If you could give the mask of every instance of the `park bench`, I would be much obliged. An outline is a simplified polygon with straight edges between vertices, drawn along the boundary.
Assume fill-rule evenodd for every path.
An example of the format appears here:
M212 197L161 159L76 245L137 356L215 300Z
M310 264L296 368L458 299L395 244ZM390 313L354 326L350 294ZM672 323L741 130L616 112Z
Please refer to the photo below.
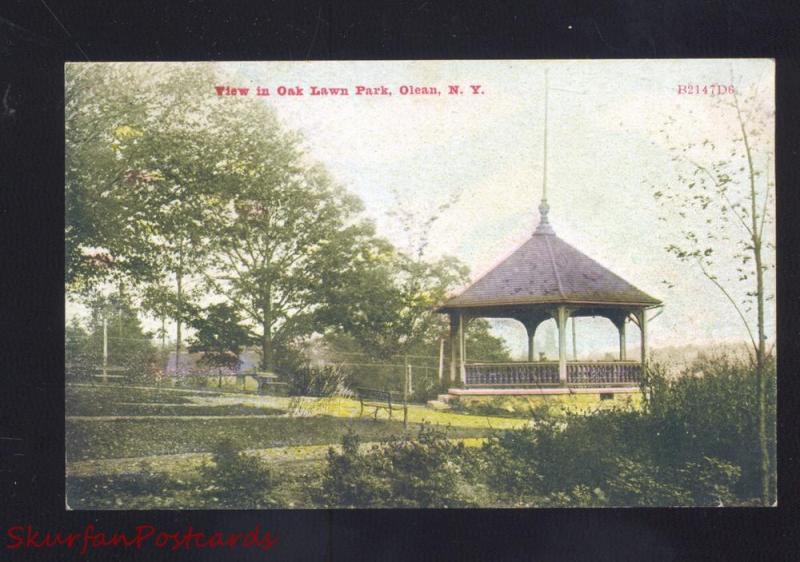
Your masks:
M392 416L393 409L401 410L405 407L401 398L395 393L391 391L361 387L355 389L356 395L360 403L360 416L363 415L365 408L375 408L374 417L376 420L379 409L384 409L388 411L390 420Z

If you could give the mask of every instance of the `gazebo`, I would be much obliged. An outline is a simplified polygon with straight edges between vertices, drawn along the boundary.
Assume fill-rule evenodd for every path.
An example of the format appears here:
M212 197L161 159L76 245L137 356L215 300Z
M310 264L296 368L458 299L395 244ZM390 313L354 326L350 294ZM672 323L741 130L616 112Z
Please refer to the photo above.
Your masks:
M633 384L639 382L647 356L647 311L662 306L661 301L645 293L584 254L557 236L548 219L547 186L547 114L548 98L547 75L545 70L543 177L542 199L539 206L540 222L530 238L507 258L460 293L446 301L437 311L450 315L450 362L449 383L489 394L563 393L567 389L582 387L581 393L611 387L627 387L626 391L634 391ZM470 319L479 318L509 318L521 322L527 331L528 355L526 362L496 363L469 362L465 341L465 329ZM606 317L615 325L619 334L619 352L617 361L567 361L566 328L568 320L588 316ZM536 360L534 342L537 327L550 318L555 320L558 332L558 361ZM626 328L629 321L638 326L641 334L640 360L629 360L626 356Z
M530 239L499 264L459 294L450 299L436 310L450 316L450 382L466 388L522 388L556 386L624 386L639 382L642 366L647 360L647 310L661 306L661 301L643 292L558 237L549 223L547 202L544 198L540 207L540 222ZM526 327L529 356L527 362L493 363L469 362L465 340L465 329L470 319L477 318L514 318ZM567 356L566 331L568 318L592 316L607 317L617 328L619 335L619 358L612 361L568 361ZM558 361L536 360L534 339L538 326L550 318L555 320L558 332ZM626 326L630 320L641 330L641 356L637 361L626 358Z

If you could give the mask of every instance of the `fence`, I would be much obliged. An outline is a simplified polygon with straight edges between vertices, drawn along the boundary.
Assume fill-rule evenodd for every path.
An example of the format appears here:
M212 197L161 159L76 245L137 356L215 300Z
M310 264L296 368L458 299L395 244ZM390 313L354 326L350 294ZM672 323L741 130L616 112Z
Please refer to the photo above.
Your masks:
M347 381L350 387L366 387L403 393L405 381L408 380L407 396L410 401L422 402L434 397L440 391L440 374L439 357L420 355L395 355L382 360L374 360L361 352L334 353L321 364L335 366L347 372Z

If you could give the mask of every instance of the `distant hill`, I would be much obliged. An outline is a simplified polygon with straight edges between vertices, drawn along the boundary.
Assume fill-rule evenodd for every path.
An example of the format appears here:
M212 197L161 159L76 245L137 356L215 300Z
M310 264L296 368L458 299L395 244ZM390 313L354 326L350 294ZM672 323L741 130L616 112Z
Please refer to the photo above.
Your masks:
M665 366L670 373L676 374L691 366L693 362L702 356L713 357L724 355L736 357L744 360L748 358L752 347L745 342L721 342L709 344L689 344L677 346L651 347L649 353L651 361ZM616 353L606 352L607 353L597 352L585 357L589 360L613 360L617 359ZM629 359L639 359L639 347L628 347L627 354Z

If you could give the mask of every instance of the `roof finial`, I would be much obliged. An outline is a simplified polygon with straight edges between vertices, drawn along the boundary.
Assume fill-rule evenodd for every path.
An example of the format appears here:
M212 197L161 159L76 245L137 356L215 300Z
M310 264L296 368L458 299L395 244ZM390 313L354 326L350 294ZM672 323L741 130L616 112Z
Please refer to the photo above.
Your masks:
M545 67L544 112L544 132L543 155L543 179L542 198L539 206L540 220L539 224L533 234L553 234L554 232L549 222L548 218L549 206L547 202L547 193L546 189L547 183L547 132L548 110L548 69Z

